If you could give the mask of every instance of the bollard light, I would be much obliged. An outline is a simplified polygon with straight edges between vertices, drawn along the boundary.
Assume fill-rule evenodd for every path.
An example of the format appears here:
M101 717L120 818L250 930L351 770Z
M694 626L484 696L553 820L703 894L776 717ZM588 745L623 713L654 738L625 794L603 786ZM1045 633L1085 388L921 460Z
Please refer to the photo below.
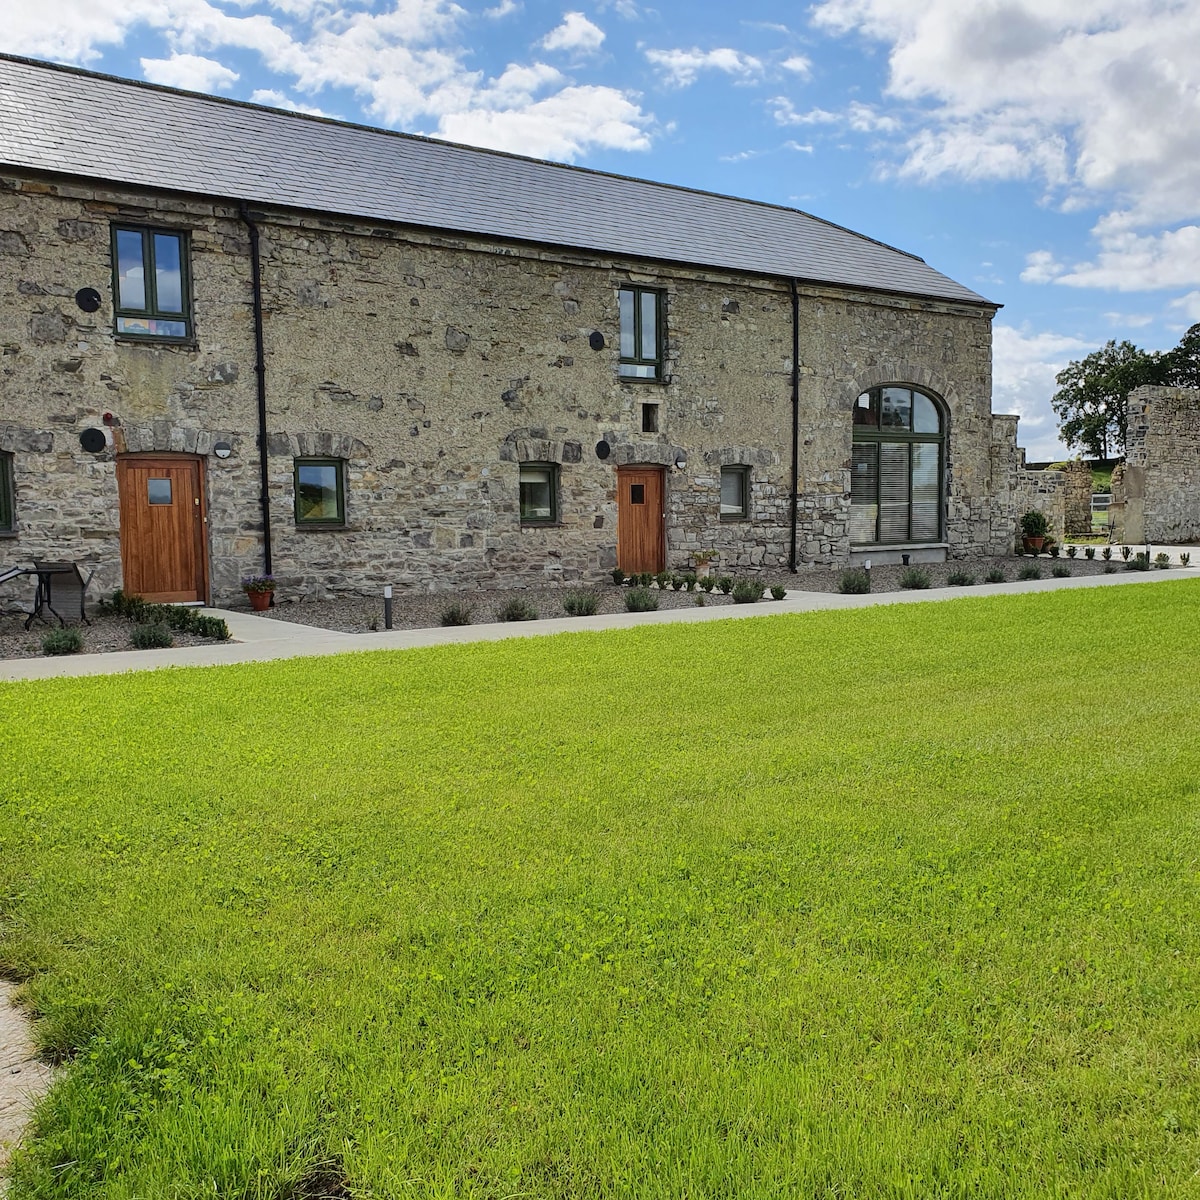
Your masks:
M393 590L391 585L385 585L384 590L384 624L385 630L392 630L392 596Z

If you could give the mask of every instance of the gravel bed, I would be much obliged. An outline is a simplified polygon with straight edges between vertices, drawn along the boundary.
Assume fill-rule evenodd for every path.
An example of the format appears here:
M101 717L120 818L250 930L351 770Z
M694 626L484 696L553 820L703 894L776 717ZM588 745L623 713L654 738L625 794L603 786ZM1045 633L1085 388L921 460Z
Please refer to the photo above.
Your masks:
M69 625L80 629L84 643L81 653L98 653L133 650L131 635L135 625L126 618L89 606L87 615L92 624ZM36 620L28 633L23 629L26 613L0 614L0 659L39 657L43 655L42 642L43 635L59 625L57 621L44 624ZM212 640L172 630L175 647L212 644Z
M471 605L473 625L499 621L498 611L511 599L522 598L535 608L540 619L565 617L562 600L568 590L592 590L598 595L598 615L624 613L626 588L614 585L608 577L599 583L518 589L479 589L432 593L396 589L393 602L393 629L419 629L439 626L442 612L453 602ZM383 629L383 597L348 595L326 600L304 599L292 601L277 592L275 605L265 617L348 633L362 633ZM992 566L1004 570L1007 581L1015 581L1021 569L1035 564L1031 558L1007 557L959 563L920 564L920 568L929 575L932 587L946 586L948 575L955 571L970 573L979 584ZM762 605L770 607L770 584L781 584L791 592L836 592L843 569L807 568L794 575L786 574L762 578L768 589ZM662 610L694 607L702 596L706 607L732 605L732 598L715 590L710 594L652 588ZM1048 579L1054 566L1067 567L1073 576L1104 574L1105 562L1042 557L1036 564ZM871 569L873 592L899 591L904 566L880 566Z

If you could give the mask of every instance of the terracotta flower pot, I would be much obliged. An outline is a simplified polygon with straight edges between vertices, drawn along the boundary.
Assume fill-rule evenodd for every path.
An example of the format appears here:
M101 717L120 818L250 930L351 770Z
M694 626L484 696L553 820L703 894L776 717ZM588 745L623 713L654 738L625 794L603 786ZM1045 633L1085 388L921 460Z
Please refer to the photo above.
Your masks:
M258 612L265 611L269 608L272 593L268 591L253 591L247 593L253 610Z
M1045 538L1041 536L1027 536L1023 538L1025 548L1036 554L1042 550L1044 544Z

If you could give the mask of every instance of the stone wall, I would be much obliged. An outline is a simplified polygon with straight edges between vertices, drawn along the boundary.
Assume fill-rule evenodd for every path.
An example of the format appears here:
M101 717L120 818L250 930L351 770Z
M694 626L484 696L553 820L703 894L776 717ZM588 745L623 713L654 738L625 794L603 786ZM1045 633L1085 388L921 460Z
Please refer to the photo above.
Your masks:
M1068 463L1062 473L1065 477L1064 488L1064 533L1067 538L1090 535L1092 514L1091 504L1092 490L1092 474L1090 465L1085 461L1077 459Z
M991 468L992 505L989 535L993 554L1009 554L1021 543L1020 519L1029 510L1042 511L1048 519L1051 535L1060 542L1064 539L1067 522L1067 501L1072 485L1066 472L1058 470L1031 470L1025 466L1025 451L1017 443L1018 416L996 414L992 420ZM1090 507L1090 475L1089 471L1089 503Z
M790 550L792 312L785 282L276 211L262 220L270 503L275 572L289 595L378 590L386 583L422 589L598 579L617 558L615 466L634 462L665 465L668 566L680 570L696 549L718 549L721 570L786 571ZM237 595L239 577L262 567L249 241L235 207L183 198L8 176L0 180L0 268L13 285L0 288L0 448L15 456L17 535L1 543L2 562L72 556L94 567L105 591L121 581L115 455L159 450L205 455L211 586L217 602ZM949 410L946 543L955 557L994 551L999 541L995 506L989 309L809 285L800 289L800 446L797 542L801 564L847 562L851 407L862 390L886 381L912 383L941 397ZM188 228L191 240L195 340L185 347L136 343L113 336L109 229L115 220ZM663 289L668 336L664 382L633 384L617 377L618 288L626 282ZM312 454L344 458L348 483L345 528L304 529L293 520L293 459ZM517 507L520 461L560 463L560 524L522 528ZM750 513L746 521L719 520L719 483L723 464L750 468ZM80 448L84 428L103 429L107 448L94 456ZM101 292L102 308L87 315L73 301L82 286ZM659 404L658 434L641 433L644 403ZM233 450L224 460L210 452L223 439ZM606 344L594 351L588 337L599 331ZM605 461L595 451L600 440L613 450Z
M1110 507L1114 541L1130 544L1158 543L1165 544L1200 542L1200 389L1142 387L1129 396L1126 460L1113 474L1113 501Z

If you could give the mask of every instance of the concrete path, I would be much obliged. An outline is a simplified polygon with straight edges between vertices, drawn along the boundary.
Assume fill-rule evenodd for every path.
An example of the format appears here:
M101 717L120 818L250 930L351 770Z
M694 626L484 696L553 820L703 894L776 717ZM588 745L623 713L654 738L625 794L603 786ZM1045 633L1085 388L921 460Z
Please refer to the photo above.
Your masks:
M697 607L651 612L453 627L346 634L236 611L202 610L228 621L232 642L154 650L0 660L0 681L91 675L187 666L209 666L380 650L392 650L587 631L634 628L649 625L752 618L793 613L1085 588L1153 584L1200 577L1200 565L1187 568L998 584L860 595L789 591L784 601L719 607Z
M52 1069L37 1058L34 1046L31 1021L23 1010L14 1007L13 1000L18 984L0 980L0 1173L8 1167L12 1150L23 1134L35 1104L47 1092L52 1081ZM7 1195L7 1185L0 1183L0 1195Z

